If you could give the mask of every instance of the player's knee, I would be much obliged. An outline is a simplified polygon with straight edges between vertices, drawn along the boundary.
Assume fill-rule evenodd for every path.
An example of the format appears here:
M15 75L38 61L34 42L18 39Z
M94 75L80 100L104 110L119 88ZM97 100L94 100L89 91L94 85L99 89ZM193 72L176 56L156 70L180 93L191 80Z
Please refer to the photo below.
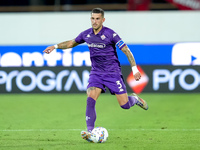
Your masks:
M98 100L97 99L101 93L101 89L99 89L101 88L91 87L87 89L87 96L93 98L94 100Z

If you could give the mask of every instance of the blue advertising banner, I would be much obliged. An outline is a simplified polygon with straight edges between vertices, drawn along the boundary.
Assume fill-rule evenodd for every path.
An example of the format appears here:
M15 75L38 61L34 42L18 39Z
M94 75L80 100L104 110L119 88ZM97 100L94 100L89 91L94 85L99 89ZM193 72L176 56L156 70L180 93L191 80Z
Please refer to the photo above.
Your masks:
M71 49L63 49L65 50L58 49L53 51L52 53L48 54L43 53L43 51L48 45L16 46L0 46L0 67L30 67L34 66L38 67L49 66L53 67L54 66L64 66L68 67L73 66L91 66L90 57L88 46L84 44L85 45L80 45ZM128 45L133 54L138 65L200 65L200 43L177 43L175 44L130 44ZM126 56L121 50L117 49L117 52L121 65L130 65Z

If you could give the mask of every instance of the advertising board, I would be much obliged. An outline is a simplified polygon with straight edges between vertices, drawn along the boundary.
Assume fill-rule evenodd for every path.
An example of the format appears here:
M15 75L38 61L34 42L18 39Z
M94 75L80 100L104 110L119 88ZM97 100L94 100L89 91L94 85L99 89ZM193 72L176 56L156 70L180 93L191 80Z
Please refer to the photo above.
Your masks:
M131 72L128 66L123 66L122 69L124 76L126 80L127 86L128 91L131 92L131 91L137 93L145 92L164 93L182 93L199 92L200 90L200 71L198 66L176 66L157 65L153 66L139 66L139 69L142 75L142 77L140 81L135 81Z
M91 67L0 67L0 93L81 93L85 93L86 91ZM181 93L200 92L200 71L198 66L177 66L157 65L151 66L137 66L142 75L141 81L135 81L130 66L122 66L122 71L127 88L127 92L131 93L133 92L138 93L152 92L157 93Z
M88 82L90 67L70 67L72 68L64 67L11 67L5 68L0 68L0 93L31 93L29 92L36 93L56 93L69 92L76 93L86 91L87 86Z
M0 46L0 67L30 67L34 66L38 67L49 66L51 67L56 66L62 66L66 67L77 66L91 66L90 57L90 53L87 45L80 45L71 49L62 49L64 50L58 49L53 51L52 53L48 54L43 53L43 51L48 45L34 45L32 46ZM198 42L188 43L163 44L127 44L134 55L137 65L175 65L173 66L180 65L200 65L200 43ZM118 58L119 58L121 65L130 65L126 56L121 50L117 49Z

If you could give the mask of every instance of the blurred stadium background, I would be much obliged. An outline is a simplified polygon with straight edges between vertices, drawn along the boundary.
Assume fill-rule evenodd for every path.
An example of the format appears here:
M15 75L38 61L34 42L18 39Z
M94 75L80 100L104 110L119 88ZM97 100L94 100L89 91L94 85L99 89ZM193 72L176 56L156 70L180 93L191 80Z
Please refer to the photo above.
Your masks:
M0 12L5 12L18 12L29 11L31 12L38 11L83 11L90 10L98 5L98 7L102 7L104 10L108 10L112 11L114 10L119 11L119 10L123 11L130 10L128 11L149 10L199 10L199 0L84 0L80 1L76 0L19 0L21 1L15 0L1 0L0 4L1 6Z
M137 123L133 128L140 128L141 123L146 124L144 131L149 130L156 133L158 127L165 129L169 127L173 121L176 125L172 126L170 131L189 131L191 136L195 135L195 139L189 142L194 143L193 148L199 148L199 141L194 141L199 139L198 108L192 108L199 105L200 77L200 72L199 68L200 62L200 0L80 0L0 0L0 6L0 89L1 124L0 127L0 142L6 150L10 147L8 139L23 138L16 135L9 136L4 132L10 130L21 131L17 129L27 129L28 132L30 128L39 132L43 129L56 128L62 129L75 127L77 129L82 128L86 125L78 124L79 120L72 120L75 118L82 118L81 122L84 122L85 104L85 100L81 101L79 97L87 98L76 93L85 93L90 69L89 51L86 44L81 45L72 49L60 50L56 50L52 53L47 55L42 52L47 46L75 38L81 32L90 27L90 11L95 7L102 7L105 11L105 16L106 20L104 25L114 29L129 46L135 57L138 67L142 74L142 80L138 82L134 81L128 61L125 55L117 48L118 54L122 66L122 70L129 94L133 92L143 95L151 105L152 109L148 115L149 123L144 123L138 114ZM178 145L178 150L185 144L187 150L191 145L182 139L182 135L176 139L177 143L169 142L164 142L167 147ZM79 103L81 109L72 117L63 115L56 120L60 113L68 113L72 114L76 106L70 107L74 102ZM106 127L115 129L116 122L108 123L109 120L105 114L97 123L103 122ZM68 100L71 102L67 109L58 110L63 104L68 105L64 100ZM61 119L65 117L72 119L71 124L63 123ZM101 106L112 98L110 96L101 97L107 100L102 100ZM158 145L151 149L169 149L162 147L162 142ZM160 107L159 102L163 100L165 105ZM76 143L77 137L73 137L72 143ZM25 101L28 99L35 109ZM48 118L44 115L46 112L50 112ZM32 115L35 119L35 121L27 117ZM40 122L35 125L34 122L37 122L37 116ZM144 116L147 114L138 112L140 115ZM165 136L163 140L172 139ZM150 119L157 116L154 122ZM188 99L192 101L188 107ZM180 118L188 115L188 118L180 119ZM158 106L161 110L156 113ZM46 105L51 98L50 105ZM184 102L180 104L179 100L184 100ZM118 125L116 129L125 125ZM59 103L55 102L58 96ZM163 116L168 116L168 120L162 121L167 118ZM52 96L46 93L54 93ZM77 131L69 129L70 132ZM167 115L169 111L172 115ZM154 123L158 123L155 128ZM173 113L176 114L172 119ZM182 108L176 108L181 105ZM174 111L169 108L173 107ZM118 106L112 104L113 107ZM51 135L53 139L55 135Z
M3 93L53 93L74 93L85 92L90 68L89 52L86 44L77 47L72 49L54 51L50 56L42 53L45 48L50 45L74 38L82 31L90 27L90 12L93 7L102 7L106 12L106 21L104 25L114 29L130 47L143 74L143 79L139 82L135 82L130 71L128 60L122 52L118 50L118 53L129 92L134 92L138 93L145 92L199 92L199 72L198 67L200 64L200 29L199 31L200 22L198 18L200 17L200 0L129 0L117 1L111 0L107 1L101 0L85 0L81 1L69 0L23 0L19 1L15 0L0 0L0 12L1 26L0 31L1 35L0 40L0 92Z

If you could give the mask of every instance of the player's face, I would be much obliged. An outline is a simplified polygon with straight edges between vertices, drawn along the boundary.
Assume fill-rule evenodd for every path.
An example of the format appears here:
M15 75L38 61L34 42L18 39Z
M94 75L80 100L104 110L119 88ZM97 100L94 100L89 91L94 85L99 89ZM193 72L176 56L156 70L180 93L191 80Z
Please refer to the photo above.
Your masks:
M92 28L95 30L97 30L101 28L103 24L103 23L105 20L106 19L102 17L101 13L92 13L91 16L91 20Z

